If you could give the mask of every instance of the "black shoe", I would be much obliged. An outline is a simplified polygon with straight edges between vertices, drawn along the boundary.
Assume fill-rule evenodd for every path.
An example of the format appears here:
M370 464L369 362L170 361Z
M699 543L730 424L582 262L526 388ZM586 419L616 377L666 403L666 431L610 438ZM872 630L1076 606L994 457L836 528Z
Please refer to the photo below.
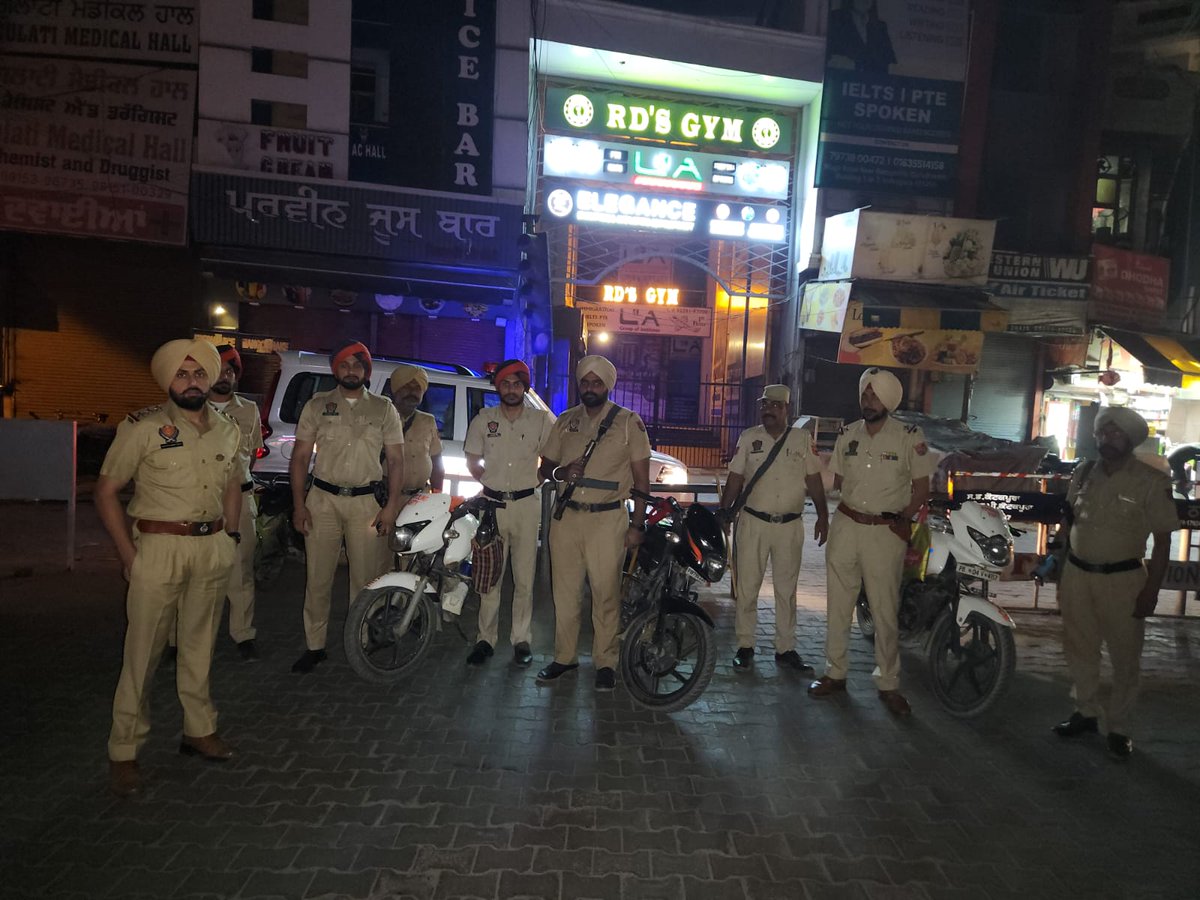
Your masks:
M597 670L595 678L595 690L598 692L608 692L615 690L615 673L613 669L609 667L603 667Z
M789 668L800 671L814 671L812 666L806 664L794 649L783 653L775 653L775 661L778 666Z
M749 647L742 647L737 650L733 660L733 664L736 669L743 670L749 670L752 666L755 653L754 649Z
M537 680L542 681L550 681L558 678L567 672L572 671L578 668L578 663L570 664L561 664L553 660L551 663L539 671L537 675Z
M176 662L178 654L178 650L177 646L171 645L167 645L162 656L162 663L169 665L174 665Z
M327 655L324 649L318 650L306 650L302 656L292 665L292 672L297 673L310 673L318 664L326 659Z
M475 645L466 660L467 665L477 666L481 665L495 653L492 647L487 641L480 640Z
M522 667L530 665L533 659L530 647L527 643L521 642L514 646L514 663Z
M1131 756L1133 748L1132 740L1128 736L1113 732L1109 732L1107 736L1107 746L1109 751L1118 759L1122 761L1126 760Z
M1096 733L1098 729L1097 719L1093 717L1085 717L1078 711L1074 711L1068 720L1059 723L1052 727L1053 732L1062 737L1068 738L1077 736L1084 733Z
M242 660L246 662L254 662L258 660L258 655L254 639L250 639L237 643L237 648Z

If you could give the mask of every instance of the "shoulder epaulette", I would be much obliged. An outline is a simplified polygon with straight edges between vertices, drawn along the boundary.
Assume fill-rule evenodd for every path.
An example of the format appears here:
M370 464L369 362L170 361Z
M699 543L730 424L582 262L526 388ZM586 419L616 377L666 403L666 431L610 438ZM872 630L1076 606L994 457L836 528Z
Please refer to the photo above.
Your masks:
M844 424L838 427L838 434L841 435L846 433L846 427Z
M918 430L918 426L915 424L910 424L905 427L906 432L911 434L915 434Z
M128 413L127 420L131 422L136 422L147 416L160 411L163 409L162 404L143 408L137 411Z

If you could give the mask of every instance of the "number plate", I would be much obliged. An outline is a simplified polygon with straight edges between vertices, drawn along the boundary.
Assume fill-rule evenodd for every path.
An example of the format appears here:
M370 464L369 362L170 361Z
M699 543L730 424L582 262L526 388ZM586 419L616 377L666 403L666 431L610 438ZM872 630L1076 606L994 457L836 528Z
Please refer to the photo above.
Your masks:
M980 578L989 581L996 581L1000 579L1000 573L994 570L968 564L961 564L957 565L957 574L967 576Z

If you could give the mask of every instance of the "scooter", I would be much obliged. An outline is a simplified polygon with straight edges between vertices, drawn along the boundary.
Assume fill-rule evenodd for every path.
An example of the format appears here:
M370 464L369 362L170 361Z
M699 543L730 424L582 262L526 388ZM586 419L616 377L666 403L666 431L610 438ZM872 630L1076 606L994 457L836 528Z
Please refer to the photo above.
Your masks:
M446 494L418 493L401 509L388 540L396 560L395 568L366 585L350 606L343 632L344 653L352 669L364 680L379 684L396 684L426 656L444 617L458 617L472 589L471 570L472 541L482 548L497 539L495 510L506 504L481 495L460 503Z
M901 639L928 635L926 649L933 693L952 716L964 718L978 717L993 707L1007 690L1016 666L1015 623L1006 611L988 598L988 589L1013 558L1013 537L1005 516L992 507L968 500L957 509L928 517L929 545L927 553L909 554L902 580L898 622ZM875 626L865 589L861 591L855 608L860 630L868 640L874 640Z

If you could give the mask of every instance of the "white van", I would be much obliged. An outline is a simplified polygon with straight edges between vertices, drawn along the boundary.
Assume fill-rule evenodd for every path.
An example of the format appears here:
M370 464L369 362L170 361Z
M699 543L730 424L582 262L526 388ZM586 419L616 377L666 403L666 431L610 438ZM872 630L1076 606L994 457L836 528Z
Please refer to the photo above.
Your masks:
M499 405L499 397L492 382L466 367L456 365L373 357L371 388L377 392L386 385L394 368L402 364L418 365L426 370L430 384L420 408L434 416L438 424L442 441L446 492L470 497L479 492L480 486L468 470L463 449L468 423L483 408ZM265 484L287 479L289 462L295 439L295 428L304 405L314 394L330 390L336 385L326 354L298 351L284 351L277 354L280 360L279 374L261 402L265 451L253 468L255 481ZM650 478L652 485L687 484L689 475L686 466L673 456L652 452ZM526 403L538 409L548 409L536 392L527 391Z

